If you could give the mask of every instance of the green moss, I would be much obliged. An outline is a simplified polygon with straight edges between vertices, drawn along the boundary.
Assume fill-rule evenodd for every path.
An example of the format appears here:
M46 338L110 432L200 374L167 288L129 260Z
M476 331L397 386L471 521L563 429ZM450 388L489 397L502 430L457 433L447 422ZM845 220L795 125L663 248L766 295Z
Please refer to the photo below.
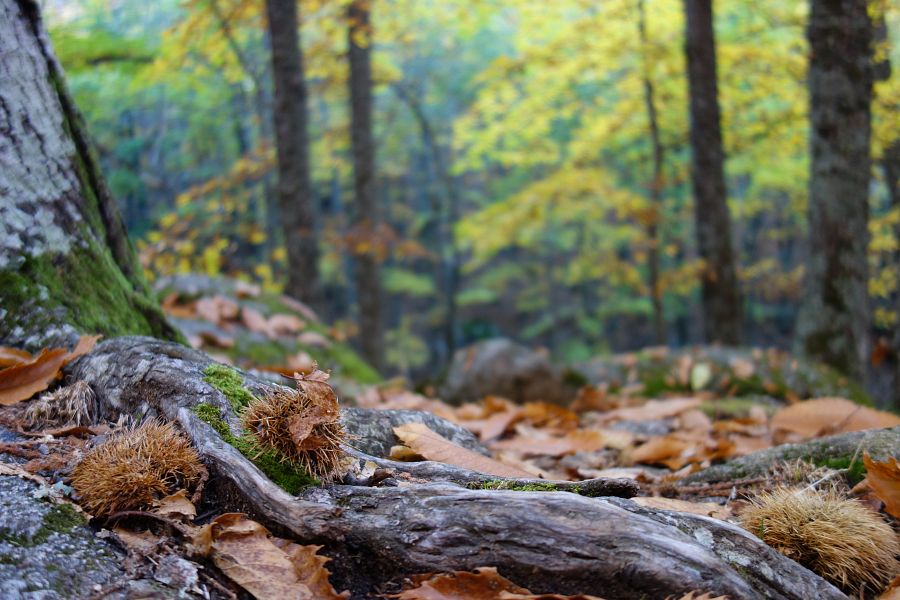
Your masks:
M240 373L229 367L214 362L204 369L204 381L219 391L225 396L235 413L239 413L255 399L252 393L243 386L244 381Z
M277 485L289 493L296 494L306 486L317 484L319 482L303 470L283 460L281 456L271 451L264 451L257 446L252 436L245 434L237 437L232 434L229 427L222 417L220 409L210 404L200 403L193 408L194 413L202 420L211 426L225 442L231 445L252 462L271 480Z
M516 485L513 482L501 480L494 480L485 482L470 484L469 489L498 490L532 492L551 492L570 491L574 493L579 493L577 489L567 490L561 490L555 484L549 483L535 483Z
M66 504L52 505L48 512L44 515L41 526L31 538L23 535L13 535L9 533L0 536L0 540L6 541L21 547L32 547L45 543L53 533L67 533L76 527L83 525L88 521L70 505Z

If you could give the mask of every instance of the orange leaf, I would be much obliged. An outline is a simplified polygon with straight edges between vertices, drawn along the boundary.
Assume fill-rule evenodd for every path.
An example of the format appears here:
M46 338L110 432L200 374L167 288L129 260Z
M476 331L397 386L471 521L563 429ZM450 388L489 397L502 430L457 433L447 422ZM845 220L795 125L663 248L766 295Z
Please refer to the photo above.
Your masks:
M501 576L494 567L483 567L470 572L459 571L416 578L416 587L397 594L392 597L402 600L434 600L499 599L502 592L510 592L516 594L529 594L528 590L520 587Z
M507 465L464 448L455 444L444 438L423 424L419 423L409 423L392 429L401 441L426 459L461 467L482 473L503 477L533 478L532 473Z
M71 361L91 351L98 340L101 336L82 336L74 349L70 352L63 348L43 349L39 355L26 363L21 363L0 371L0 405L9 405L25 400L46 389L59 375L62 368Z
M32 360L32 355L26 351L10 347L0 347L0 367L7 367L28 362Z
M771 424L772 429L796 433L806 438L876 428L885 428L900 425L900 416L858 405L849 400L841 398L820 398L796 403L779 411L773 416Z
M875 462L866 452L863 458L867 473L866 481L875 494L885 505L885 510L894 517L900 519L900 463L896 457L891 457L882 462Z
M602 421L615 420L627 420L631 421L650 420L659 420L674 416L691 409L696 408L702 404L702 398L679 398L667 400L652 400L639 407L628 407L616 409L602 415Z

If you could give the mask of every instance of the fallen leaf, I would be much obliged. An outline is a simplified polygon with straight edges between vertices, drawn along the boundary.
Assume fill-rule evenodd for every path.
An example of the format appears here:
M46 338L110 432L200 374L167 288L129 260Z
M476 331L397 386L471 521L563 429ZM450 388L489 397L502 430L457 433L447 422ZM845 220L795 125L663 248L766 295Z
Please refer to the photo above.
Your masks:
M210 346L226 349L234 347L235 343L234 339L221 335L213 331L204 330L199 333L200 340Z
M19 364L26 363L32 360L32 355L26 351L10 347L0 347L0 368L12 366Z
M316 553L323 546L309 545L300 545L285 539L273 538L272 542L286 554L294 566L298 579L309 588L316 600L342 600L349 597L349 591L338 594L329 581L330 572L325 566L331 559Z
M650 420L659 420L675 416L691 409L699 407L702 403L702 398L680 398L665 400L651 400L638 407L626 407L615 409L599 416L600 421L623 420L633 421Z
M877 599L878 600L900 600L900 575L897 575Z
M568 433L564 436L540 439L533 436L518 436L509 440L503 440L492 444L491 448L516 451L526 455L537 456L541 455L554 456L561 456L578 452L589 452L599 450L606 447L606 438L603 432L595 430L576 430Z
M186 490L182 489L157 501L155 506L152 511L153 512L160 515L174 518L178 520L191 521L196 517L196 509L194 505L187 496Z
M708 385L712 378L712 371L710 365L707 363L697 363L692 367L690 374L690 379L691 389L696 391L704 388Z
M268 320L259 312L254 309L247 307L243 307L241 310L241 319L244 325L251 331L257 333L261 333L270 336L270 330Z
M780 410L772 417L771 427L773 431L777 430L795 433L806 438L811 438L829 434L849 432L875 428L885 428L900 425L900 417L895 415L856 404L849 400L841 398L820 398L796 403Z
M524 470L512 467L459 446L441 436L422 423L409 423L398 427L393 428L394 433L405 444L420 455L429 460L453 465L486 474L505 477L531 478L532 474Z
M115 526L112 530L123 544L129 549L141 555L146 555L152 552L161 539L150 531L133 531L120 526Z
M312 600L316 598L311 589L299 579L293 561L270 538L269 533L262 525L248 519L243 514L229 513L218 516L211 524L211 556L214 563L226 576L259 600Z
M291 335L302 331L306 326L305 322L296 316L287 314L274 314L267 320L267 325L271 336Z
M60 374L61 370L66 364L91 351L101 336L82 336L72 351L68 351L64 348L43 349L40 354L29 362L15 365L0 371L0 405L9 405L28 399L36 393L45 390Z
M886 461L876 462L866 452L863 458L867 473L866 481L875 494L885 504L885 509L891 516L900 519L900 461L895 457L889 457Z
M727 596L713 596L711 592L703 593L697 591L693 591L677 598L673 596L669 596L666 600L728 600ZM702 595L695 595L700 594Z
M259 296L261 292L261 286L241 280L235 281L234 290L235 295L239 298L254 298Z
M459 571L415 578L414 582L416 587L404 591L391 597L403 600L499 600L501 592L508 592L516 594L529 594L529 591L513 583L500 575L495 567L482 567L470 572Z
M279 299L283 306L300 314L304 318L312 322L319 322L320 320L316 313L310 307L303 303L287 296L280 296Z
M412 582L415 587L389 597L404 600L603 600L599 597L583 595L535 594L513 583L499 574L495 567L482 567L470 572L459 571L414 577Z
M726 506L722 506L718 504L710 502L690 502L673 498L655 497L636 497L631 500L644 507L658 509L695 514L715 518L721 520L725 520L732 516L731 510Z
M327 348L331 346L331 342L323 335L317 332L311 331L305 331L298 336L297 341L301 344L312 347Z

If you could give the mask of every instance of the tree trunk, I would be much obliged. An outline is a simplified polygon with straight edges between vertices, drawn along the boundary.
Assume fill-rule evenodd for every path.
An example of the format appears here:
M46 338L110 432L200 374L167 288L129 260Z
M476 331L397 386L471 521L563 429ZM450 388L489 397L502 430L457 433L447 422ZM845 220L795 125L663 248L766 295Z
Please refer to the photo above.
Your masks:
M882 167L892 209L900 209L900 138L885 148L882 160ZM893 358L893 396L892 401L895 409L900 409L900 326L895 326L894 336L892 340ZM893 302L895 311L900 319L900 278L898 278L898 289L894 289ZM894 251L893 264L896 271L900 276L900 248ZM900 222L894 226L895 239L900 240Z
M382 297L378 251L378 212L375 185L375 145L372 128L372 89L371 56L372 30L370 22L370 0L353 0L348 9L348 29L349 87L351 107L351 136L354 171L355 204L353 214L353 251L356 255L355 275L359 309L360 345L363 356L378 371L383 367L383 350Z
M648 284L653 311L653 318L655 342L660 345L666 343L665 325L660 282L660 254L659 221L662 214L662 199L664 150L661 142L655 96L655 90L650 72L649 43L647 31L645 1L638 0L638 26L642 57L642 76L644 95L644 101L647 113L652 146L653 164L652 182L649 188L652 208L647 227L647 234L649 239L648 262Z
M867 262L870 167L870 151L872 84L872 28L865 0L812 0L807 32L811 54L809 70L810 112L810 152L811 156L808 211L810 238L810 254L807 266L804 301L798 321L798 338L802 351L858 379L863 379L869 343L870 323Z
M318 260L319 253L315 225L315 213L310 176L308 135L307 88L304 77L303 57L299 44L297 0L267 0L266 4L271 42L274 86L274 117L278 162L278 197L288 259L288 277L286 293L319 309Z
M724 172L724 156L718 99L715 41L713 23L712 0L685 0L686 20L686 50L690 103L690 138L692 153L692 182L695 207L695 222L698 252L705 265L701 283L704 318L704 333L706 341L738 345L741 339L742 308L733 249Z
M144 281L141 269L127 235L116 203L105 185L81 118L68 93L34 0L1 0L0 5L0 345L14 345L34 350L49 344L70 344L81 333L101 333L109 336L133 333L175 339L180 335L169 326Z

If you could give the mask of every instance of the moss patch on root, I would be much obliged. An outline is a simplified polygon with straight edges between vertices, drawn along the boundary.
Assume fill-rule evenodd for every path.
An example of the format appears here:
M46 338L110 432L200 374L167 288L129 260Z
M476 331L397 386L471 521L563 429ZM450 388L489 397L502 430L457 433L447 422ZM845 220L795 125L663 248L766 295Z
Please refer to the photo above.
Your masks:
M499 490L529 492L564 492L579 493L574 489L560 489L555 484L549 483L542 483L516 484L512 481L494 480L480 483L469 484L470 489Z
M224 395L235 413L239 413L255 399L254 395L244 386L244 379L237 371L224 365L213 363L206 367L204 371L204 381L216 389Z
M297 494L306 486L318 484L317 480L304 471L284 462L282 458L274 452L261 450L249 434L234 436L222 416L219 408L206 403L200 403L193 408L193 412L203 421L212 427L224 441L236 449L262 471L270 480L290 494Z

